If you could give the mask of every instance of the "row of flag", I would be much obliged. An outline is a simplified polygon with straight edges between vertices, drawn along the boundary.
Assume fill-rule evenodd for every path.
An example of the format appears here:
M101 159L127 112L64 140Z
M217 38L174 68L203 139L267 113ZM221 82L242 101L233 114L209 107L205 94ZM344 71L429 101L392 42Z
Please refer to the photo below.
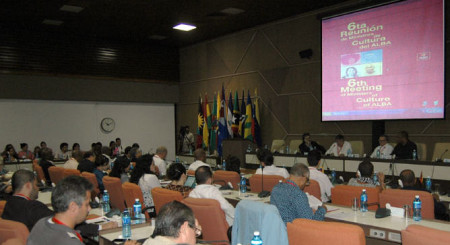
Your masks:
M197 141L196 148L202 148L207 150L211 153L217 151L220 157L222 154L222 141L226 139L235 138L241 138L249 140L255 143L260 147L262 143L261 136L259 110L259 103L256 90L253 104L250 95L250 90L247 94L247 100L245 103L245 91L242 92L242 101L240 105L239 101L238 92L236 91L233 99L231 91L227 101L224 87L222 86L222 91L220 91L214 96L214 100L211 111L208 102L207 94L206 93L203 101L202 96L199 97L198 110Z

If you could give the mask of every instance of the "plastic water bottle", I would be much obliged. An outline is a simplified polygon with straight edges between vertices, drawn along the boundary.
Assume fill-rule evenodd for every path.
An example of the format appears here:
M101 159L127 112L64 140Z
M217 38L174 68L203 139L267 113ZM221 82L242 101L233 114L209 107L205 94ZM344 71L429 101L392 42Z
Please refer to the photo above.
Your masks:
M377 149L376 156L379 160L381 155L380 150L379 149L378 151Z
M347 153L347 157L352 157L352 153L351 149L348 149Z
M125 209L122 215L122 233L123 239L127 239L131 238L131 217L128 211L128 209Z
M227 171L226 170L226 162L227 161L223 160L222 165L223 170Z
M414 149L412 154L413 160L417 160L417 151L415 150Z
M363 212L367 212L368 210L368 198L366 193L366 189L363 189L362 192L360 199L360 211Z
M175 162L178 163L180 162L180 160L178 156L177 155Z
M254 236L250 243L252 245L262 245L263 243L263 242L260 236L260 232L259 231L255 231L254 234Z
M421 214L421 203L422 205L420 198L419 200L419 195L416 195L414 200L413 203L413 220L416 221L420 221L422 217Z
M286 154L290 154L290 151L289 146L286 146Z
M107 213L110 211L110 199L109 194L107 190L104 190L104 193L102 198L103 200L103 210L106 214Z
M335 168L333 168L331 174L331 182L334 184L336 181L336 173Z
M373 181L376 185L378 183L378 179L377 172L374 172L373 177Z
M189 153L191 155L193 155L193 151L191 147L190 146Z
M246 180L244 176L244 175L241 176L240 185L240 192L242 193L246 193L247 189Z
M138 197L136 200L135 198L135 203L133 205L134 217L137 221L137 223L140 223L141 215L142 211L142 207L141 202L140 204Z
M425 187L427 191L431 192L432 185L432 181L430 176L429 175L426 179L425 183Z

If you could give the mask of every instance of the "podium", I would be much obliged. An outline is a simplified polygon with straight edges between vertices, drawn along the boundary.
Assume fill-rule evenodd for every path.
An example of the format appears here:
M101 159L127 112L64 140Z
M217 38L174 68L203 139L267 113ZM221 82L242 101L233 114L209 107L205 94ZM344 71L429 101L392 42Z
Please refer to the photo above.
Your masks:
M257 145L251 141L239 138L235 139L231 139L223 140L222 145L223 143L223 147L222 151L223 155L223 159L226 159L229 155L234 156L235 156L240 160L241 164L241 168L245 168L246 167L245 160L245 155L249 145L250 145L253 150L254 151L257 147Z

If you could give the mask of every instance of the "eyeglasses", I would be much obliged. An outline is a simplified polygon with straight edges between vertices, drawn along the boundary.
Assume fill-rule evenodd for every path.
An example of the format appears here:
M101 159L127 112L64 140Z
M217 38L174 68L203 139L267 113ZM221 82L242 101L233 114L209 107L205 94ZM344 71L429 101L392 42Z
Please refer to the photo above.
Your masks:
M306 179L306 186L309 186L310 184L310 180L309 176L304 176Z
M200 237L202 234L202 229L200 225L198 226L193 225L189 225L193 230L194 228L194 230L196 237Z

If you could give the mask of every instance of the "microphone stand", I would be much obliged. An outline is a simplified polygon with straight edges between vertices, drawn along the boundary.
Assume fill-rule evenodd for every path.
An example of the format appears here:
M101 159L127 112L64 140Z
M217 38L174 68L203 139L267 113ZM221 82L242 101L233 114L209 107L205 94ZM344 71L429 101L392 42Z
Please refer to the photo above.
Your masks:
M442 159L446 152L447 154L448 150L447 148L440 156L439 159L436 160L436 162L443 162L443 159Z
M263 181L264 177L262 176L264 176L263 171L264 167L261 166L262 173L261 176L262 186L262 190L258 195L259 198L263 198L268 196L270 195L270 191L265 191L264 188Z
M389 182L388 181L388 185L392 187L396 187L397 185L394 180L395 172L395 161L396 155L394 155L396 154L392 155L392 161L390 163L390 168L389 172L391 172L391 178Z

